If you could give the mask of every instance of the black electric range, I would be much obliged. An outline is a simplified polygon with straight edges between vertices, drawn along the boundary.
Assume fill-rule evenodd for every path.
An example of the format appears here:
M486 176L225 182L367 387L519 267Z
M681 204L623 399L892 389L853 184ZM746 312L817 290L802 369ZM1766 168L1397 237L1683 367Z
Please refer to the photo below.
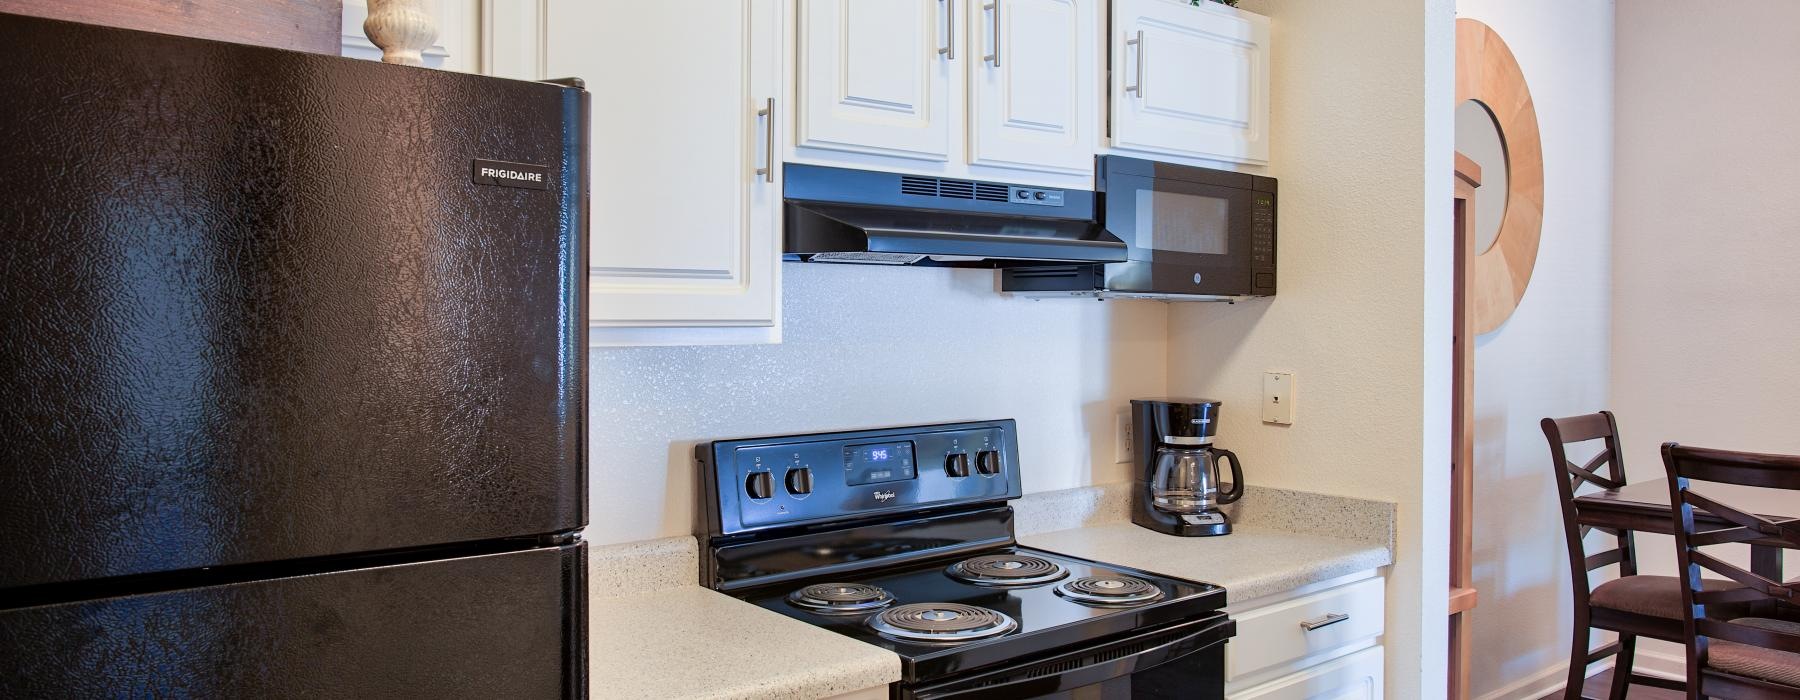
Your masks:
M1223 646L1236 629L1224 611L1226 591L1216 586L1019 546L1013 538L1013 512L1006 502L1021 495L1014 421L1001 420L858 431L715 441L696 448L704 486L702 584L781 614L891 650L903 661L902 680L891 689L895 698L995 697L1216 698L1223 697Z

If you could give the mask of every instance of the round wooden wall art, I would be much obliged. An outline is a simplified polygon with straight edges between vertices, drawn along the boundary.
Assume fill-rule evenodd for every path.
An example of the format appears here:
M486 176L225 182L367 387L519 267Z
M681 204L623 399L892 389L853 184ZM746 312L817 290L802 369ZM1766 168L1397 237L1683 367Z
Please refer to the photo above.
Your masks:
M1540 241L1544 191L1543 168L1540 136L1534 107L1524 76L1510 49L1495 31L1483 23L1470 19L1456 20L1456 105L1472 99L1486 107L1499 131L1505 152L1506 182L1505 210L1494 243L1485 250L1475 251L1466 276L1470 320L1477 334L1494 331L1513 313L1530 280Z

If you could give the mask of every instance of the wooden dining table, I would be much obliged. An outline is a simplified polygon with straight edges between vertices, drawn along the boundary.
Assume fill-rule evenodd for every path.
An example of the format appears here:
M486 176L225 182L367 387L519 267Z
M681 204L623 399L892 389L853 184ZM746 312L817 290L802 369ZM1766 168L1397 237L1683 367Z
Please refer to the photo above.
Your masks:
M1599 491L1574 498L1578 513L1577 522L1582 525L1674 535L1676 527L1671 506L1669 484L1665 478L1626 484L1622 488ZM1760 545L1751 540L1751 572L1774 581L1783 581L1783 547ZM1732 526L1732 523L1697 509L1695 513L1696 527L1702 530ZM1799 519L1794 515L1759 514L1766 518L1779 521Z

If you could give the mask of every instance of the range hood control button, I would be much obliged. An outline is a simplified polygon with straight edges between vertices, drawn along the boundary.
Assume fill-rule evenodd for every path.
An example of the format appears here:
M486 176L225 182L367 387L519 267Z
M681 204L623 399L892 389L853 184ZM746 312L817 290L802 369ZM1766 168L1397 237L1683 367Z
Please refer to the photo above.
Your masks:
M985 475L996 475L1000 473L1000 463L999 456L997 451L988 450L979 452L976 459L976 468L979 473Z
M945 463L945 472L950 477L966 477L970 475L969 466L969 462L967 453L959 453L946 454Z
M772 498L773 492L773 480L771 472L764 471L750 473L745 483L746 491L750 498L759 500Z
M807 495L812 491L813 483L811 472L809 468L788 469L785 476L785 484L787 492L792 495Z

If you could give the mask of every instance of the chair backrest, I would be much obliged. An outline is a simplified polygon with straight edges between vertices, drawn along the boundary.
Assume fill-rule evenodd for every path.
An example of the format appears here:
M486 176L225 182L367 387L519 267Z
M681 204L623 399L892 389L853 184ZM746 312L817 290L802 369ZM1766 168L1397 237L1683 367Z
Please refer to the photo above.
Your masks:
M1544 418L1541 425L1549 444L1563 520L1577 609L1586 608L1591 590L1588 572L1613 564L1619 564L1621 577L1637 574L1634 542L1630 531L1579 525L1578 506L1574 500L1583 484L1591 484L1602 489L1616 489L1626 484L1616 420L1608 410L1597 413L1563 418ZM1595 528L1617 537L1617 547L1592 555L1585 554L1584 537ZM1583 465L1577 465L1567 456L1567 445L1602 439L1602 449Z
M1662 445L1662 455L1669 478L1683 595L1690 679L1701 679L1710 640L1715 639L1800 654L1800 635L1732 622L1708 606L1730 603L1732 613L1787 618L1800 614L1800 580L1783 583L1728 563L1703 549L1711 546L1740 543L1800 550L1800 520L1774 520L1746 512L1696 491L1692 482L1698 481L1800 491L1800 456L1765 454L1687 447L1672 442ZM1743 585L1739 588L1709 591L1701 590L1702 571L1710 571ZM1697 525L1696 510L1704 511Z

